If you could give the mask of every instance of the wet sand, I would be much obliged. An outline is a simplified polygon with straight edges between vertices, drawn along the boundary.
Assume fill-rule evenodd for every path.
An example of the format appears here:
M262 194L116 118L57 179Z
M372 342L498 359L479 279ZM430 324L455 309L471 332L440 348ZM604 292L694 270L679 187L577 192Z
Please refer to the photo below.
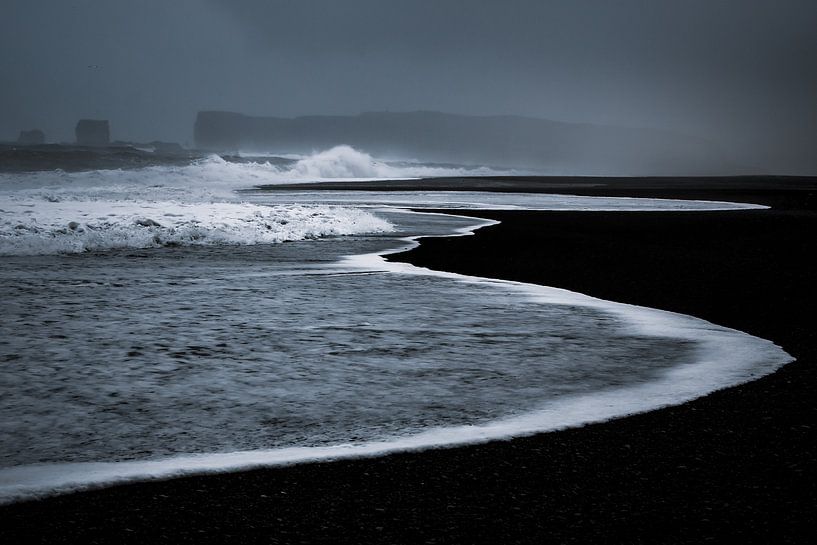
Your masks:
M581 428L479 445L333 462L136 484L0 507L0 539L4 542L81 543L221 543L226 541L276 543L545 543L699 543L704 542L809 543L817 539L817 432L817 371L816 269L810 264L817 230L817 183L814 179L738 178L713 182L671 179L607 181L590 187L550 188L540 183L566 183L560 180L503 180L505 187L563 193L748 201L773 205L772 210L721 212L466 212L502 221L470 237L426 239L413 251L391 257L434 268L562 287L608 299L686 313L772 340L798 359L773 375L678 406ZM495 180L462 182L463 188L495 184Z

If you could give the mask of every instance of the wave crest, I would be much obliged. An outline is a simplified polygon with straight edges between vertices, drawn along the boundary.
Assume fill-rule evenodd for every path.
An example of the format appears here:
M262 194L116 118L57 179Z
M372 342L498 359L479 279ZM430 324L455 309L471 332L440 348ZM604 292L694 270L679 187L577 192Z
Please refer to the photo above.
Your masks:
M517 174L521 173L506 169L500 170L486 166L440 165L406 161L397 162L379 160L366 153L347 145L339 145L327 150L314 153L306 157L301 158L291 167L279 169L281 178L289 180L314 181L341 179L401 179L431 177L471 176L505 174Z
M295 178L312 179L361 178L386 177L400 174L384 163L378 162L371 156L348 146L343 145L326 150L298 160L295 165L283 173Z
M363 210L323 206L293 205L269 207L243 202L236 190L271 184L342 179L403 178L496 173L483 167L459 168L408 163L387 163L349 146L343 145L290 160L233 162L216 155L201 159L184 166L152 166L139 169L97 170L76 172L52 171L0 174L0 255L23 255L82 252L118 248L143 248L156 246L223 243L248 244L288 241L330 235L356 234L391 230L390 224Z

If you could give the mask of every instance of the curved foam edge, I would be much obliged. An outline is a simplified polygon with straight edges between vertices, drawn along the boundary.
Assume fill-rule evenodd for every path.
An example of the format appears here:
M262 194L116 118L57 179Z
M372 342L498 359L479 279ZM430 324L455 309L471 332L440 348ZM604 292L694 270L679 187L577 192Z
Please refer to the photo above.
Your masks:
M666 198L591 196L568 194L526 193L504 193L484 191L417 191L339 190L323 189L309 194L309 184L302 184L301 188L293 191L275 192L276 196L284 195L291 197L293 193L307 192L303 198L292 202L326 202L345 205L366 206L402 211L431 209L466 210L514 210L537 211L650 212L716 212L746 210L763 210L771 208L762 204L696 199L682 200ZM263 187L245 191L248 195L269 193ZM332 199L338 194L355 193L355 199ZM491 195L491 202L472 200L485 195ZM517 202L502 202L512 196L516 198ZM428 199L429 196L446 198L442 200ZM415 198L419 192L423 199ZM351 181L347 180L323 180L328 181ZM399 181L394 179L380 181ZM371 178L364 181L376 181Z
M64 463L17 466L0 470L0 504L136 481L158 480L189 475L232 472L257 468L361 457L371 457L397 452L472 444L568 428L680 404L724 388L741 384L771 373L794 359L771 341L682 314L604 300L558 288L430 270L403 263L385 261L384 256L418 245L419 236L403 238L406 246L378 253L345 257L334 266L414 275L437 276L466 282L495 284L523 292L535 301L550 304L592 307L621 316L633 331L646 336L668 336L696 341L697 360L668 370L658 379L645 383L563 398L534 411L481 424L431 429L418 434L374 442L320 447L296 447L223 453L195 454L143 461ZM457 230L456 235L472 235L478 228L499 223L492 220L475 220L474 224Z

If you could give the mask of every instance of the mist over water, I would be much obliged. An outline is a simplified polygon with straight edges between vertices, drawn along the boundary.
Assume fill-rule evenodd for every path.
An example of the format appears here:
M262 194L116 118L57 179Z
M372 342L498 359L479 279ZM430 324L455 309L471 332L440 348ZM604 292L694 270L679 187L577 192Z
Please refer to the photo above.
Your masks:
M356 115L360 113L435 111L476 116L505 115L614 127L647 127L706 140L737 164L762 172L816 174L813 150L817 141L817 107L814 102L817 11L813 0L741 0L665 2L586 0L581 2L517 0L509 3L475 0L465 9L459 0L388 2L368 0L290 2L206 0L149 1L135 12L131 3L122 1L6 0L0 26L0 63L6 84L0 87L0 141L14 141L22 130L42 128L48 142L73 142L75 125L80 118L109 119L113 140L148 142L162 140L193 146L193 123L199 111L220 110L262 116Z

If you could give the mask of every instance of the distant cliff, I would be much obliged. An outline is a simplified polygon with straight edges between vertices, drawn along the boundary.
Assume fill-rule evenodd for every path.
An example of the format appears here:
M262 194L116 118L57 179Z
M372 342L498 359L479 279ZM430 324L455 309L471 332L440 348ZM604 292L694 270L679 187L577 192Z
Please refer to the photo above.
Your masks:
M17 142L18 144L29 145L41 145L45 143L45 135L43 131L38 129L32 129L30 130L22 130L19 135Z
M80 119L75 128L76 143L80 145L89 146L107 146L110 142L110 135L109 122L105 120Z
M707 141L667 131L568 123L513 116L468 116L429 112L392 113L365 113L354 116L310 116L291 118L253 117L229 112L203 111L198 114L195 126L195 139L197 148L216 151L268 151L280 153L307 153L345 143L376 156L447 162L544 169L555 173L578 174L656 175L735 174L740 170L723 157L713 144Z

